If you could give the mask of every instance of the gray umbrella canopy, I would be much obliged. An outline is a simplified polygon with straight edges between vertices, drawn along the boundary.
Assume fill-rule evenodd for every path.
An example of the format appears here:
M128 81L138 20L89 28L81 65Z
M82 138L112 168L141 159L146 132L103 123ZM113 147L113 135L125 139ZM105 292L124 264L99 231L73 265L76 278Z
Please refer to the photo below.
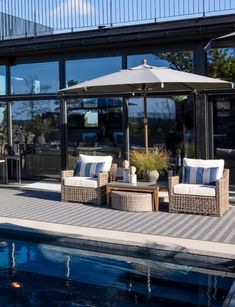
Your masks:
M148 150L148 135L147 112L147 95L152 93L171 92L175 92L179 91L190 92L203 90L232 88L233 84L230 82L224 81L195 74L179 71L163 67L155 67L147 64L146 60L144 60L142 65L136 67L123 70L81 83L61 90L63 92L67 91L85 94L101 94L106 95L113 94L117 94L117 96L124 96L128 94L141 94L144 98L144 114L145 136L145 149Z
M186 91L191 92L194 90L201 90L227 88L231 88L232 84L229 82L207 77L200 75L179 71L163 67L156 67L148 65L145 60L142 65L132 68L123 70L94 79L63 89L62 91L66 91L91 94L122 94L139 93L143 95L145 93L155 93L171 91Z

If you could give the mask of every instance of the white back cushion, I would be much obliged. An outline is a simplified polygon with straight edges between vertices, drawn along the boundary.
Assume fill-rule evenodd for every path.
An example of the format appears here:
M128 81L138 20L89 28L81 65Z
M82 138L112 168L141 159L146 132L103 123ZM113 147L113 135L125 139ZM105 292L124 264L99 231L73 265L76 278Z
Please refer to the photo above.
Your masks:
M218 167L218 171L217 173L216 180L220 179L223 175L224 165L224 161L223 159L213 160L194 159L193 159L185 158L183 160L183 166L198 167L207 168L214 167Z
M110 171L112 162L112 156L93 156L80 154L79 157L79 161L86 163L90 163L95 162L95 163L100 162L104 162L105 164L104 163L103 171L106 172Z

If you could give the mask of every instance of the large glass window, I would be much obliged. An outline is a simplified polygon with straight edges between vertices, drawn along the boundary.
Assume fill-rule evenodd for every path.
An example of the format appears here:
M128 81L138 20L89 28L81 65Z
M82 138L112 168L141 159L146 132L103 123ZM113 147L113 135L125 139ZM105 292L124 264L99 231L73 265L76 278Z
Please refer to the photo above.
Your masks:
M180 70L182 71L193 72L193 53L190 49L189 51L166 52L162 53L150 54L142 54L132 55L128 56L128 67L132 67L136 66L141 65L144 59L146 59L148 64L151 65L158 67L168 67L174 69Z
M218 49L211 49L208 54L208 64L209 76L215 78L219 78L224 80L229 81L235 82L235 48L220 48Z
M193 117L193 101L192 96L173 96L156 98L149 96L147 100L148 132L149 146L152 147L163 146L171 150L173 156L176 156L177 152L181 152L182 155L189 157L194 157L195 153L194 122ZM177 52L168 52L153 54L141 54L128 56L128 67L134 67L142 64L143 59L146 59L148 64L158 67L168 67L174 69L191 72L193 71L193 51L179 51ZM144 103L142 98L131 98L129 105L130 141L131 148L142 148L144 145Z
M143 60L147 60L147 64L152 65L158 67L169 67L169 62L166 60L161 60L161 59L158 55L152 54L140 54L136 55L132 55L128 56L128 67L134 67L142 64Z
M67 86L70 86L76 84L80 82L85 81L104 75L120 70L122 67L122 62L121 57L106 57L104 58L96 58L86 59L74 60L70 60L66 62L66 82Z
M68 136L69 168L74 167L79 153L102 155L111 154L116 162L122 157L123 144L122 123L122 99L116 98L95 98L93 99L73 99L68 102ZM103 58L97 58L73 60L66 61L66 82L67 86L71 86L80 82L118 71L122 68L122 62L121 57L107 57Z
M221 96L214 96L210 97L213 103L213 114L214 136L214 158L221 158L225 160L225 166L230 169L230 184L235 185L235 100L233 95L225 95ZM235 82L235 48L216 48L210 50L208 56L208 64L209 76L233 82Z
M230 184L235 185L235 98L231 95L223 96L215 96L210 98L213 102L213 106L214 136L213 134L214 140L214 158L225 159L225 167L230 168Z
M158 97L160 98L148 97L147 100L148 134L149 146L151 148L164 146L170 150L175 157L179 149L186 157L194 157L194 146L195 142L194 137L193 103L192 96L173 96L171 97ZM131 148L144 148L144 103L142 98L132 98L129 102L129 114L130 136L130 142Z
M31 94L52 93L59 91L59 69L58 62L42 62L44 63L20 64L11 67L11 94Z
M6 95L6 67L4 66L0 66L0 95Z
M54 100L42 101L25 101L13 102L12 107L13 137L14 151L20 151L22 156L22 172L23 176L28 178L35 177L59 177L60 169L60 145L59 118L60 114L59 101Z
M121 158L123 146L122 123L122 99L116 98L111 98L107 99L103 98L97 99L76 99L68 101L68 141L69 163L69 167L73 168L76 162L78 154L81 153L95 155L102 155L111 154L116 162Z
M4 102L0 102L0 156L2 156L4 154L5 150L5 146L7 143L7 104Z

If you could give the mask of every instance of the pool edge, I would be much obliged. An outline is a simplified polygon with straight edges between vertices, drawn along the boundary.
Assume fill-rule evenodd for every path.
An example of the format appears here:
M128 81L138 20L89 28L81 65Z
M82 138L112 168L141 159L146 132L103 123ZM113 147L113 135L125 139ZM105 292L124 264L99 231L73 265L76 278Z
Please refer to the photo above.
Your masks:
M102 252L122 254L127 254L149 258L149 259L162 257L176 261L196 261L194 262L217 264L235 261L235 245L222 243L184 239L143 234L99 229L50 223L41 222L30 220L17 219L0 217L0 235L16 236L20 240L31 240L44 241L47 243L53 242L54 244Z

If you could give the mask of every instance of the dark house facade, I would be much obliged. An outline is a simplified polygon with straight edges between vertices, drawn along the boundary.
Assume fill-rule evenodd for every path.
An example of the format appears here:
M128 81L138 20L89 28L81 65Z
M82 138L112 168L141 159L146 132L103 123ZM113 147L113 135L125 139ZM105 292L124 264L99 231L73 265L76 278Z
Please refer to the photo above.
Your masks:
M157 23L140 24L118 27L99 26L98 29L65 33L50 33L34 36L8 39L0 41L0 132L1 152L20 152L21 156L22 177L26 179L59 178L60 170L73 167L79 153L96 154L111 154L119 164L123 160L125 152L124 132L127 121L130 128L130 148L141 148L144 144L143 113L143 101L141 97L130 98L128 117L123 116L123 99L119 97L84 97L74 94L59 95L58 89L122 69L139 65L145 59L154 66L164 66L233 81L235 74L235 46L226 46L220 49L214 48L206 52L204 48L212 38L232 32L235 25L235 14L218 15L201 18L201 17ZM148 98L149 139L149 147L164 146L171 150L175 160L179 151L182 156L202 158L224 158L231 171L231 183L235 185L235 90L220 90L198 95L194 94L177 93L173 95L155 95ZM14 166L11 174L14 176Z

